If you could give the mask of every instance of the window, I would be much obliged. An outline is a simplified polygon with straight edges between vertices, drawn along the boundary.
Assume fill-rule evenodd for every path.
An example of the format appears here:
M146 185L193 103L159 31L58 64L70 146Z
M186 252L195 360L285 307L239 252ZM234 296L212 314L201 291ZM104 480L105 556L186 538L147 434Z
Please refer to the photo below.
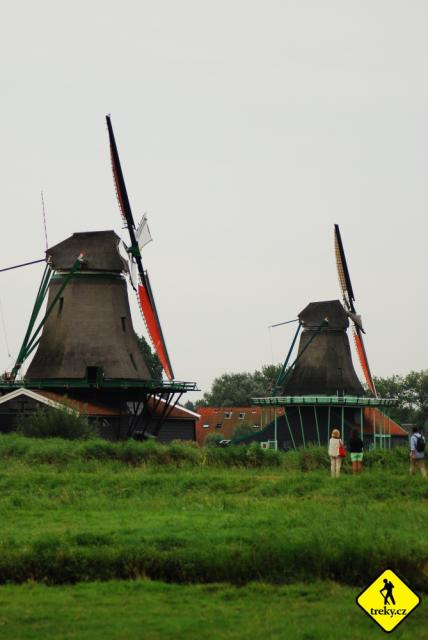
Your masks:
M244 413L246 412L240 412L239 415L239 419L242 420L244 419L246 414Z
M133 355L130 352L129 356L132 364L135 370L137 371L137 366L134 359Z
M121 321L122 329L123 332L126 332L126 317L121 317Z
M62 297L59 298L58 315L61 315L63 310L64 298Z
M221 429L222 425L222 423L217 423L216 425L216 429Z
M202 427L205 428L209 428L210 426L210 425L206 423L207 424L203 424Z
M231 419L232 415L232 412L228 411L224 412L224 418L227 419Z

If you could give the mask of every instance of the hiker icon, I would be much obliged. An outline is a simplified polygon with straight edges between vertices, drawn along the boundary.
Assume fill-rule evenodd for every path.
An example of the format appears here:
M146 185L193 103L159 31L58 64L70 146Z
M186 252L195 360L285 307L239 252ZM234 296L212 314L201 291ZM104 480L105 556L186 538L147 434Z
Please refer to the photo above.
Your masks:
M384 600L384 605L391 604L395 605L395 600L392 594L392 589L393 591L394 587L393 583L385 578L383 582L384 582L384 586L380 591L379 593L383 596ZM383 594L384 590L387 593ZM390 600L389 604L388 600Z

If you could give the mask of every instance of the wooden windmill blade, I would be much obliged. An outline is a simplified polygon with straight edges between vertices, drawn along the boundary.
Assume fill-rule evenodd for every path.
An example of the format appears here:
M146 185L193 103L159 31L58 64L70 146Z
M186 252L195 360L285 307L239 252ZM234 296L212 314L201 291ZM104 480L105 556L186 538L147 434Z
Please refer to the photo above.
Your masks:
M148 278L143 266L141 254L136 233L136 228L123 175L110 117L108 114L106 118L109 136L113 176L119 205L121 213L127 227L131 243L128 251L137 265L140 282L138 289L139 306L152 343L169 380L173 379L173 373L158 314Z
M349 311L355 313L354 303L355 299L350 278L342 242L339 226L335 223L334 227L335 239L335 248L336 262L340 286L341 286L344 301Z
M375 397L377 394L367 357L362 334L364 333L361 322L354 306L355 298L349 273L339 227L336 223L334 227L335 251L337 268L339 281L342 291L345 306L353 323L353 327L354 339L358 356L366 383Z

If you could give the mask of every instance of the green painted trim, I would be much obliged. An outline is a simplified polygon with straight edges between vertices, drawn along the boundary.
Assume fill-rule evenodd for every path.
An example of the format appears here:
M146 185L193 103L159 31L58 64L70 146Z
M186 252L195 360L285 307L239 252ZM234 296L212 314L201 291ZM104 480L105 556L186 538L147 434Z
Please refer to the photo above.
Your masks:
M44 301L51 279L53 273L48 263L47 263L44 270L33 308L28 326L16 361L11 373L12 379L14 380L26 357L31 334L39 313Z
M105 379L97 383L90 383L85 379L47 379L39 380L35 379L9 383L5 382L0 382L0 390L13 390L18 388L39 389L52 389L56 388L67 389L80 389L95 388L118 389L143 389L155 391L176 392L180 391L184 392L189 391L199 391L195 382L184 382L178 381L168 382L153 380L113 379Z
M383 399L378 397L374 398L365 397L343 396L323 396L309 395L307 396L290 396L276 397L252 398L252 404L259 406L265 405L270 406L300 405L353 406L357 407L366 406L397 406L398 399L386 398Z
M114 280L125 280L121 273L113 272L96 272L88 273L90 272L83 273L79 272L75 272L73 275L74 279L81 279ZM52 278L52 281L59 282L63 281L69 277L70 272L60 273L61 274L56 273Z

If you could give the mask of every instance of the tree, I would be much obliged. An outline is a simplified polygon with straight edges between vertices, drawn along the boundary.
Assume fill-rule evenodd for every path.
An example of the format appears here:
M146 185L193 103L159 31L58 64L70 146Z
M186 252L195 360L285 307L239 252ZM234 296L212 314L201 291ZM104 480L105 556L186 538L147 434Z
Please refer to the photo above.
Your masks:
M163 368L157 354L153 352L149 344L143 335L139 336L136 333L139 345L139 346L149 370L151 375L154 380L162 380L162 374Z
M375 378L375 384L379 396L386 398L396 398L399 404L391 410L391 417L396 419L400 422L405 422L414 423L428 428L428 370L421 370L420 372L412 371L405 376L394 375L386 378Z
M197 407L204 406L246 406L251 404L251 399L255 397L263 397L271 395L273 386L283 365L279 364L277 365L267 365L262 367L261 371L236 373L226 373L215 379L210 390L204 394L203 398L195 402Z

